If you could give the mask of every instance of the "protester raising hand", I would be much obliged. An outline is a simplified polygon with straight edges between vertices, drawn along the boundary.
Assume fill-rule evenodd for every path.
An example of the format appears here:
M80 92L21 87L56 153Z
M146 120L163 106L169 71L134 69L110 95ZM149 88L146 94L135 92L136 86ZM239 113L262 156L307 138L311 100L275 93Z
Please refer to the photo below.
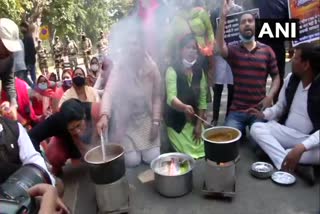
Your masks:
M55 187L51 185L47 184L39 184L32 187L28 190L29 195L32 197L41 197L41 202L40 207L39 214L69 214L70 212L68 208L66 206L58 196L58 193Z
M221 13L222 17L226 17L227 15L228 14L229 14L231 7L232 6L230 0L224 0L224 2L222 10L222 15Z

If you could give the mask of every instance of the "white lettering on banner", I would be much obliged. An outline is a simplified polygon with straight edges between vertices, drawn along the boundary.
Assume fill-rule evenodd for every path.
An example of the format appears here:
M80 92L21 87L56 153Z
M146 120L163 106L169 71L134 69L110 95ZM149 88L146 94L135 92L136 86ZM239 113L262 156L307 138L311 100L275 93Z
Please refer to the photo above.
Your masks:
M270 38L274 38L274 36L270 27L268 23L264 23L260 32L258 36L258 38L262 38L266 33L267 36L268 34Z

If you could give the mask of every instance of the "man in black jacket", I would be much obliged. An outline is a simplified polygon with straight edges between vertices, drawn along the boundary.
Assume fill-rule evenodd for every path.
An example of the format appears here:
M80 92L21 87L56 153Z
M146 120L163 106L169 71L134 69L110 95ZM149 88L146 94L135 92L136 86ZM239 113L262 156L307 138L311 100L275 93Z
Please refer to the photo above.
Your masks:
M27 68L28 72L30 72L31 78L34 84L36 81L36 66L35 68L36 60L36 51L34 41L32 34L32 27L26 22L24 22L20 24L21 31L24 37L22 41L23 41L25 50L25 61ZM28 73L25 74L28 75Z

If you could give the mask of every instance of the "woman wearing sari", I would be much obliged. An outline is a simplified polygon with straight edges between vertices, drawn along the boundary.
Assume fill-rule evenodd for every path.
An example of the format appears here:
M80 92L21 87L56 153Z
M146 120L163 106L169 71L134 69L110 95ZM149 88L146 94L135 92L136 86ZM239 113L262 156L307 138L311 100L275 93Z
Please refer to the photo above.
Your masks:
M44 75L40 75L37 80L36 85L34 92L32 96L32 104L34 108L36 115L45 118L58 111L59 110L58 105L60 99L61 99L62 95L61 91L58 88L55 83L52 82L47 79Z
M60 101L59 106L61 106L66 100L73 99L71 98L77 99L83 102L91 102L91 103L100 101L100 98L96 90L92 87L86 85L86 76L84 70L79 67L74 70L74 71L72 75L72 87L64 93Z

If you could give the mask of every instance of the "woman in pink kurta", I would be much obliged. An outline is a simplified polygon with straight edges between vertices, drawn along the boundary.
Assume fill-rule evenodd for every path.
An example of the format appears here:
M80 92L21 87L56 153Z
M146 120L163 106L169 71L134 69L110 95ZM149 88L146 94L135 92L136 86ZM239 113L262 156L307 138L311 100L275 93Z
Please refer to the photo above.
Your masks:
M100 119L97 126L98 132L102 133L105 130L108 134L109 142L119 143L125 147L125 159L127 167L133 167L138 165L142 162L149 163L160 154L160 142L159 133L161 113L161 105L160 74L156 65L149 55L145 53L142 45L138 38L134 39L132 35L125 47L128 47L111 73L102 100Z

